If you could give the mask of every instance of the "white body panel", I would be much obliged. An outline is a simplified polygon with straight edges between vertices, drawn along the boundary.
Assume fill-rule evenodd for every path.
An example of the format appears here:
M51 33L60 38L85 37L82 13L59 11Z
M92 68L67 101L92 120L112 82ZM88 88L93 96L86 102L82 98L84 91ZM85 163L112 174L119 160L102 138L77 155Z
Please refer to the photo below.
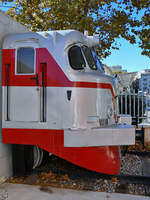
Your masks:
M47 97L46 101L47 113L46 117L47 121L43 123L43 125L41 128L40 115L40 88L36 87L10 87L10 106L8 114L9 114L9 121L6 121L6 115L3 116L3 128L29 128L46 129L65 129L69 128L74 129L82 129L89 128L100 127L99 119L103 119L107 118L107 106L113 107L110 90L106 89L100 89L92 88L94 89L82 88L71 88L47 87ZM67 95L67 90L72 90L71 100L68 102ZM108 121L108 125L115 124L113 115ZM3 100L3 112L6 113L6 109L7 102ZM3 86L4 99L6 99L6 94L7 88ZM88 120L92 117L92 121ZM100 104L99 102L105 102Z
M9 87L9 112L8 110L9 116L9 120L13 122L18 121L18 122L20 121L25 122L40 121L40 91L38 87ZM4 113L6 113L5 111ZM5 107L6 109L6 106Z
M119 126L112 126L105 128L100 128L81 130L65 130L64 135L64 146L67 147L81 147L100 146L115 146L119 144L120 145L127 145L125 144L131 145L135 143L135 131L133 127L134 126L121 126L117 125Z

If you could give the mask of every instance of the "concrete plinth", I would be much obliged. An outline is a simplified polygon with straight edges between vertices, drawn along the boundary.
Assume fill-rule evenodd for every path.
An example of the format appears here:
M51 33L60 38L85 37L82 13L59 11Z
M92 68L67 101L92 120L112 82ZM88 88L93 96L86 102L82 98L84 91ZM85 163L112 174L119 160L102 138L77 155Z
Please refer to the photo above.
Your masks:
M25 27L21 25L4 13L5 12L0 11L0 183L3 178L3 177L7 177L12 175L12 162L11 151L11 147L10 145L2 144L2 103L1 105L2 101L2 59L1 54L2 50L3 40L8 34L25 32L29 32L28 31Z

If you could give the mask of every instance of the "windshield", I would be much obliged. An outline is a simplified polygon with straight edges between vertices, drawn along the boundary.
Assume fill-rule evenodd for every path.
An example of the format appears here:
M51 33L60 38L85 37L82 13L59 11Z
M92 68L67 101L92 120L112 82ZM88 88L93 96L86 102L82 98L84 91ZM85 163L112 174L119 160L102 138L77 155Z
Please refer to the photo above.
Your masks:
M69 55L69 61L72 68L76 70L81 70L85 68L86 66L86 64L84 58L82 54L81 49L80 47L75 45L76 46L71 47L69 50L68 57Z
M89 66L92 70L97 70L96 60L94 58L92 54L91 49L90 50L87 46L83 46L81 47L86 59Z
M93 56L95 61L98 68L101 72L104 72L102 67L101 66L99 58L95 50L93 49L95 48L91 49L92 53Z
M82 70L86 67L86 63L85 60L86 60L88 65L92 70L96 70L98 69L103 73L104 73L103 68L102 68L97 54L94 48L90 48L84 45L82 46L80 46L75 45L71 47L68 52L69 62L71 67L75 70Z

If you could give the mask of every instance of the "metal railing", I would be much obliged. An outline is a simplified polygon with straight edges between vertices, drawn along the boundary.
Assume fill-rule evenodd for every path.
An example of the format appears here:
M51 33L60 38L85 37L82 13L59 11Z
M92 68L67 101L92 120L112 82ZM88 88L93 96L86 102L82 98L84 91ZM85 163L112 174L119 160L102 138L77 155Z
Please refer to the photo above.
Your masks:
M138 124L142 122L143 120L147 118L145 111L146 111L146 108L150 106L150 95L137 93L125 92L121 93L120 93L118 97L119 103L119 113L122 114L128 114L132 116L132 122L133 124L138 123Z

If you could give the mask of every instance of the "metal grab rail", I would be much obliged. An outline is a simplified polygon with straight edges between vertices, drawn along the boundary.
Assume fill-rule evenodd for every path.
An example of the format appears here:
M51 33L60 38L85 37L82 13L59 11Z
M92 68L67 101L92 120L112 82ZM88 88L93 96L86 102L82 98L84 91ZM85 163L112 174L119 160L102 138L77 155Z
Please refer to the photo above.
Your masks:
M7 119L5 120L9 121L9 78L10 68L10 64L6 64L6 80L7 84L6 82L7 86Z

